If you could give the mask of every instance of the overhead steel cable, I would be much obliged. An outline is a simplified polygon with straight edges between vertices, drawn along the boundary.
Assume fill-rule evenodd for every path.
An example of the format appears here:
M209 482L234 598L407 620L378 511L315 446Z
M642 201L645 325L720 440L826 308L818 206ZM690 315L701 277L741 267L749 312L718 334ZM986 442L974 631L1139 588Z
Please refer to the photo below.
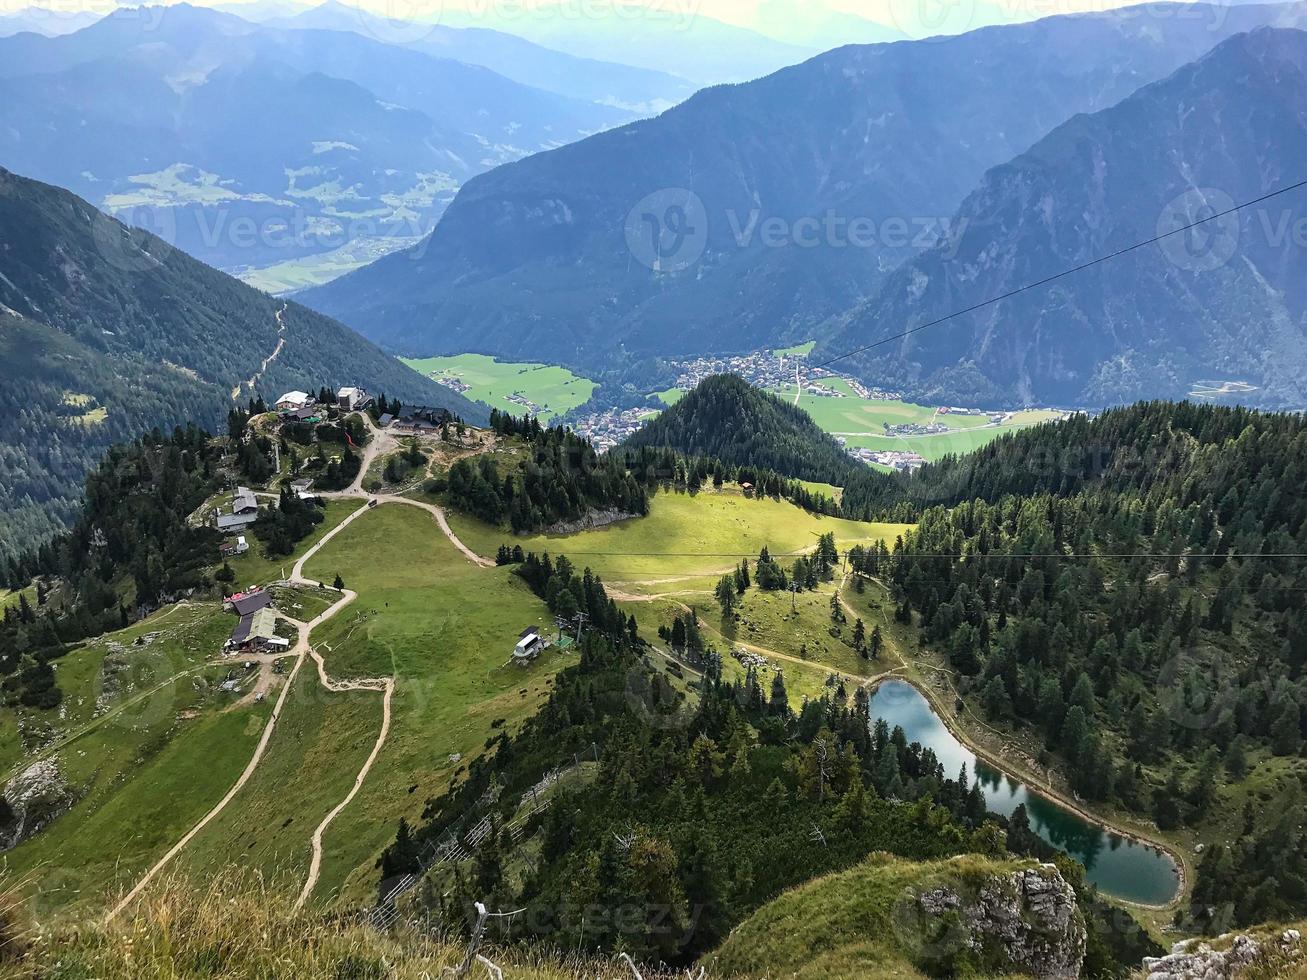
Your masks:
M814 364L812 368L823 368L833 363L876 348L1000 302L1022 293L1048 284L1191 230L1200 226L1307 186L1307 178L1253 199L1201 218L1185 225L1087 261L1073 267L1024 285L938 318Z

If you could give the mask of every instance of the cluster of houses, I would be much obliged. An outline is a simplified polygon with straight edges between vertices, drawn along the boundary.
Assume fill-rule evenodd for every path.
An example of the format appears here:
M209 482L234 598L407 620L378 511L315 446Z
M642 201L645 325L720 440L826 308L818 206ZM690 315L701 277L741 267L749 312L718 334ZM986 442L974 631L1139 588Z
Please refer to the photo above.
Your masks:
M298 421L319 421L328 409L334 408L342 412L350 412L364 410L373 400L362 387L348 386L335 391L335 404L325 404L320 401L317 395L297 390L285 393L275 402L275 409L284 416L292 417Z
M224 652L284 651L289 648L290 641L277 635L275 630L277 614L272 607L272 594L262 589L255 588L229 596L224 601L224 607L238 615L238 623L224 646Z

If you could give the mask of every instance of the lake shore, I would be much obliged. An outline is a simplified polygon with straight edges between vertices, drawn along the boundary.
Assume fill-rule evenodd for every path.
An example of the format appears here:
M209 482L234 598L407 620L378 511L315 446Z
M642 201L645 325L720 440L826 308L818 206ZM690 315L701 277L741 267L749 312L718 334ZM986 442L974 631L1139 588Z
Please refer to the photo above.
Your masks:
M1189 892L1192 873L1186 856L1174 846L1140 830L1123 826L1089 810L1085 806L1051 784L1048 780L1001 756L982 742L934 689L920 675L914 662L908 661L908 676L880 676L872 686L873 691L887 681L898 680L910 685L924 697L940 721L959 743L987 765L1009 778L1023 783L1030 792L1075 814L1087 822L1105 831L1167 855L1175 866L1178 878L1175 895L1167 903L1155 904L1113 896L1113 900L1135 907L1157 911L1173 909L1181 903ZM990 727L990 732L1000 737L1006 737ZM950 694L957 697L950 684Z

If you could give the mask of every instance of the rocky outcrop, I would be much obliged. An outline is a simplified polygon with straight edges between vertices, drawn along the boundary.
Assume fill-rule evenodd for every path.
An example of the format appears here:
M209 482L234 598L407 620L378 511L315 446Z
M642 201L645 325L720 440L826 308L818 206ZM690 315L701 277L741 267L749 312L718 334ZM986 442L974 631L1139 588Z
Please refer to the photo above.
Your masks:
M36 762L12 778L5 786L3 796L8 808L7 819L0 826L0 851L7 850L25 841L69 809L74 801L74 795L63 776L56 757Z
M565 522L559 522L549 526L545 530L545 534L570 534L602 527L639 516L634 514L614 509L601 510L593 509L577 520Z
M954 970L962 959L1003 972L1017 972L1048 978L1077 977L1086 951L1086 931L1074 891L1053 865L1047 864L1006 873L918 890L909 890L896 908L895 931L919 963L932 973L936 968Z
M1301 935L1297 929L1288 929L1277 935L1259 936L1244 934L1226 935L1211 941L1189 939L1176 943L1168 955L1158 958L1146 958L1143 965L1149 980L1232 980L1241 976L1254 964L1266 965L1268 976L1279 975L1275 965L1300 966L1302 957Z

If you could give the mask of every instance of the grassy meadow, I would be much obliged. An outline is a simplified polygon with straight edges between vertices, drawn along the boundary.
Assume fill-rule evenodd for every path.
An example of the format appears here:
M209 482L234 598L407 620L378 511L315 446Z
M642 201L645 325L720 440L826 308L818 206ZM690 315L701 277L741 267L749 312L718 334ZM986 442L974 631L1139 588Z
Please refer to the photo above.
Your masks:
M567 554L578 567L590 566L610 584L677 577L687 580L721 576L745 557L755 558L764 545L775 555L812 551L821 535L832 531L840 549L882 538L891 543L908 525L866 523L811 514L785 501L746 498L736 491L704 489L697 493L659 492L652 497L648 516L567 535L512 536L506 529L495 528L461 514L449 514L451 526L463 541L480 554L493 555L501 543L519 544L526 550Z
M1004 434L1061 416L1058 412L1036 409L1017 412L1001 425L990 425L986 415L939 414L939 409L896 400L867 399L857 396L847 382L839 378L825 378L819 383L840 393L842 397L818 396L804 393L797 402L824 431L844 438L849 447L917 452L929 461L946 455L972 452ZM933 423L948 425L949 431L941 434L896 436L884 433L884 425L917 424L924 425ZM792 384L773 391L788 402L794 403L795 389Z
M484 568L472 564L448 542L427 511L389 503L361 517L334 538L306 566L306 576L326 578L338 570L359 598L312 634L332 678L395 676L390 735L359 794L337 818L325 836L322 877L315 900L325 902L343 889L346 896L366 901L375 885L374 860L393 837L400 817L417 818L427 797L438 795L500 729L516 729L546 699L554 672L575 661L575 654L551 652L527 668L507 663L520 631L528 625L553 628L548 610L508 568ZM375 740L380 718L380 693L355 692L373 724L356 730L322 721L325 739L338 741L349 783ZM287 775L286 793L318 794L306 807L323 814L344 796L347 785L322 786L321 772L310 766ZM298 829L306 844L316 819Z
M533 363L506 362L483 354L462 354L453 356L401 359L409 366L425 376L437 379L444 377L457 378L471 386L465 396L519 416L525 414L523 407L508 400L508 395L517 395L540 407L539 418L545 423L589 400L596 384L562 367Z

